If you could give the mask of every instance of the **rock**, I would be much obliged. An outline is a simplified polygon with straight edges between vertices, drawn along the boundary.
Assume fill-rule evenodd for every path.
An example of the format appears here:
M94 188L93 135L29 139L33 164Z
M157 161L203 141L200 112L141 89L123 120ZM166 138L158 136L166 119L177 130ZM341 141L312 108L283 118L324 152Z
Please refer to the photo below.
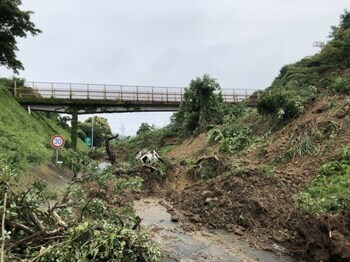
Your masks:
M343 234L337 230L336 230L332 232L332 238L333 250L333 254L339 255L342 259L349 259L350 257L350 242L348 238Z
M272 236L275 241L279 243L285 242L286 241L290 238L289 235L281 230L277 230L279 231L274 232L273 236Z
M315 261L329 261L329 254L323 250L319 248L312 250L311 253L312 256Z
M201 193L202 197L203 197L207 198L212 197L213 193L212 191L206 191L208 190L204 191Z
M344 106L346 107L343 107L340 111L336 113L336 117L338 118L342 118L346 116L349 112L350 110L349 106Z
M350 68L349 68L342 70L340 74L341 76L345 77L349 77L350 75Z
M205 204L210 204L208 203L212 202L213 199L208 197L208 198L205 199Z
M227 224L226 226L226 230L228 230L232 229L235 225L233 224Z
M229 232L231 232L239 236L245 235L244 234L245 228L244 228L241 226L233 224L227 224L226 226L226 230Z
M217 201L219 199L217 197L213 198L209 198L209 197L205 199L205 204L208 204L213 201Z
M190 217L190 221L193 222L197 223L201 221L201 219L199 215L196 214Z
M174 222L178 222L179 220L179 216L175 214L171 215L171 221Z

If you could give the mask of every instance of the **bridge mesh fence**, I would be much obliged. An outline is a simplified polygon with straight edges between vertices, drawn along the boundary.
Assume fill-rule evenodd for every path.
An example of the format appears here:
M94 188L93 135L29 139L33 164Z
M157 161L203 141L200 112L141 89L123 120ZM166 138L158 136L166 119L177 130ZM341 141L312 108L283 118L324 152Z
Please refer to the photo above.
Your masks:
M103 100L111 100L125 102L172 103L181 103L186 88L180 87L141 86L133 85L114 85L96 84L74 83L42 82L26 82L25 85L31 89L18 89L15 95L21 98L30 97L64 99L80 99ZM250 89L222 89L222 96L224 101L228 103L240 102L244 99L248 99L256 90Z

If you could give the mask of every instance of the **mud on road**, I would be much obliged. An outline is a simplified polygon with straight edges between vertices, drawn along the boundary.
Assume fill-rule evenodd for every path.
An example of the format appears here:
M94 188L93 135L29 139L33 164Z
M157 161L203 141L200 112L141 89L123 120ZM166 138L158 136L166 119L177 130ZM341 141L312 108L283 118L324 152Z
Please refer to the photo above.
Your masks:
M138 216L142 219L141 226L148 229L152 237L160 246L166 257L164 261L210 261L214 262L245 261L264 261L268 262L281 261L294 261L287 257L278 256L269 252L257 250L251 247L245 242L237 236L220 230L214 230L210 231L204 230L198 231L192 230L188 230L189 226L181 222L181 216L178 222L171 222L179 218L171 214L167 211L173 209L168 202L160 198L141 198L143 199L134 201L134 207Z

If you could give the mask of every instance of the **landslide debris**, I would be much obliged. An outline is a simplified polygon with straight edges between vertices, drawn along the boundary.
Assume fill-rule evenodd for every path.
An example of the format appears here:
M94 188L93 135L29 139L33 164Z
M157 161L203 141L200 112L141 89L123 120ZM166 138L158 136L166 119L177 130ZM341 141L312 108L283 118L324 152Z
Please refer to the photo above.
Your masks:
M267 250L283 250L293 255L298 259L317 261L347 261L350 257L349 241L350 237L350 216L347 210L334 215L320 214L309 214L302 212L297 203L297 199L300 193L317 175L322 165L335 159L340 149L350 146L349 112L347 108L349 104L347 96L324 96L312 101L303 115L274 132L265 139L248 148L239 154L230 157L226 155L218 156L225 166L232 169L221 169L221 175L213 178L208 177L200 177L192 171L197 161L201 156L196 148L186 142L180 146L182 152L186 152L186 156L190 157L193 151L193 160L190 164L178 167L174 176L167 179L173 183L177 184L177 188L165 183L168 188L167 197L174 203L175 207L183 211L187 218L199 228L204 227L224 229L239 235L243 235L253 243ZM315 151L310 152L304 149L302 144L300 153L296 149L307 137L314 147ZM205 143L207 148L200 146L202 155L213 150L210 144ZM180 158L179 149L173 151L168 154ZM186 183L176 183L185 177Z

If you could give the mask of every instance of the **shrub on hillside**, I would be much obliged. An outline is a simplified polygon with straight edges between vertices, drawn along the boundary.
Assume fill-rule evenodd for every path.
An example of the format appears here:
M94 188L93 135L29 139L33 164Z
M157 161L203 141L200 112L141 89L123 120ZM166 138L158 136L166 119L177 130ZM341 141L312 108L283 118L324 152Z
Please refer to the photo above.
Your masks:
M139 135L141 135L152 131L155 130L155 126L154 125L150 125L147 123L142 123L139 128L136 134Z
M303 109L302 105L299 101L295 100L288 99L285 95L279 94L274 94L270 95L263 95L260 99L257 106L258 113L261 115L268 115L278 117L278 119L288 120L292 119L296 117L302 113Z
M306 57L295 63L286 65L282 67L279 74L273 82L269 90L288 92L295 91L300 97L305 97L313 93L318 90L325 88L329 88L332 74L338 75L339 70L343 70L350 67L349 45L350 43L350 12L346 10L340 17L340 22L338 26L331 26L330 42L317 42L315 46L320 47L320 52L312 56ZM348 89L344 90L342 84L338 87L337 83L333 90L342 93L349 93Z
M0 85L4 86L4 87L10 91L10 93L13 93L13 90L16 82L16 86L19 88L24 87L25 79L21 78L13 77L11 78L0 78Z
M350 205L350 180L349 176L350 170L350 148L345 148L338 159L324 164L318 174L311 183L300 195L297 200L300 206L305 212L316 213L337 213L345 209L349 209Z
M330 86L330 89L334 92L344 94L350 94L350 77L338 77L334 79Z
M209 138L209 141L218 142L221 146L220 151L224 153L235 154L241 152L253 143L255 139L252 134L252 130L248 127L228 127L221 129L216 127L211 129L208 134Z

